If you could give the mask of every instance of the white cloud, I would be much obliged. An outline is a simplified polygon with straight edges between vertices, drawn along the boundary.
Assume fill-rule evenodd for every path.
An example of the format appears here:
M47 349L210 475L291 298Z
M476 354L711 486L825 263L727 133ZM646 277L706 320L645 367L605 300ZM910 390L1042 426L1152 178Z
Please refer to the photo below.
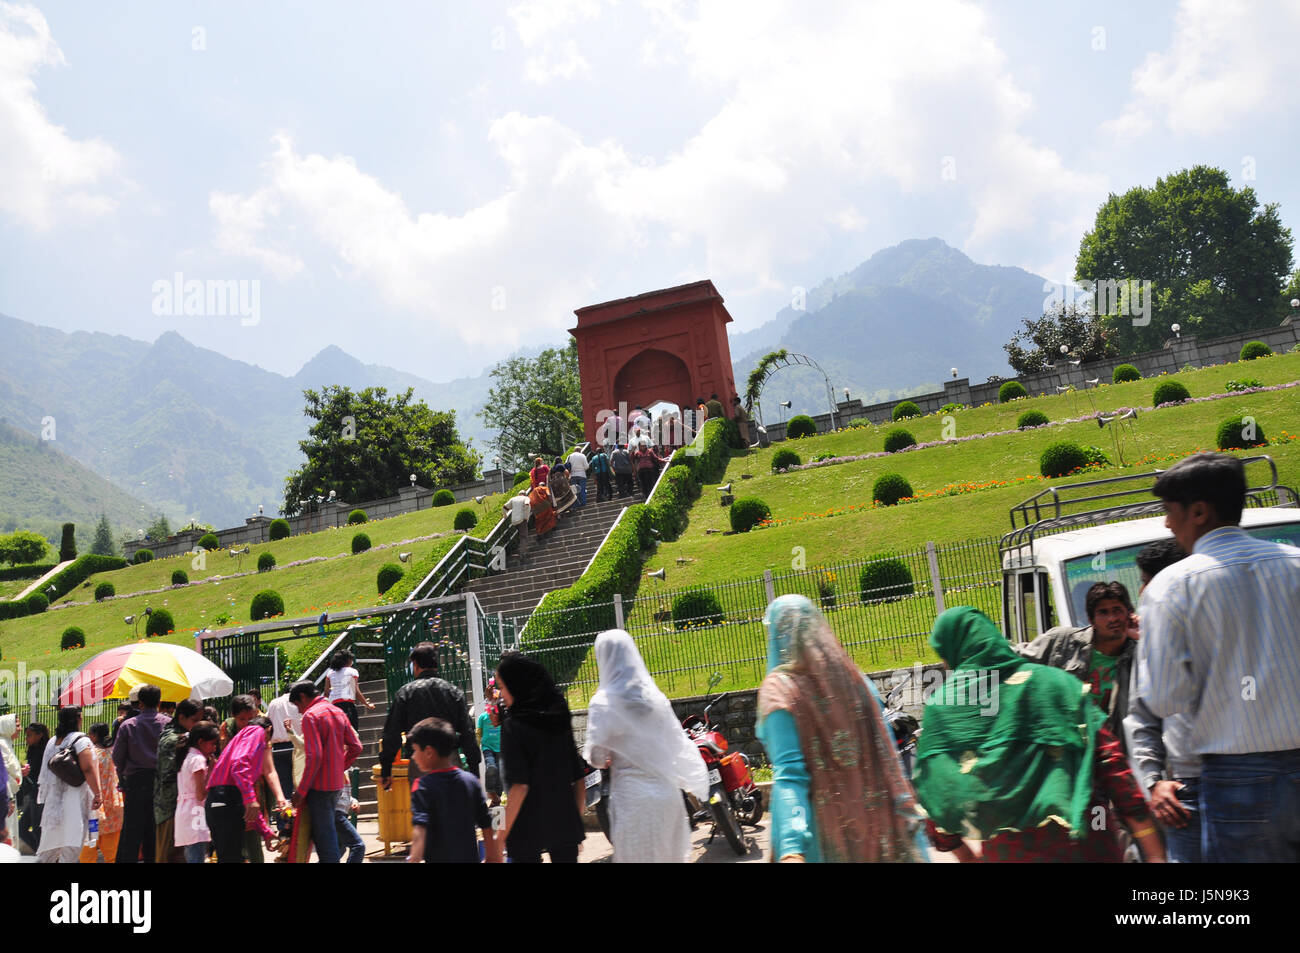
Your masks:
M577 76L589 74L591 69L589 64L579 51L575 40L570 39L561 44L560 55L551 54L531 57L525 62L525 76L531 83L544 84L555 78L572 79Z
M1246 116L1277 109L1277 93L1294 89L1296 81L1295 51L1300 44L1300 4L1293 2L1260 5L1241 0L1182 0L1175 21L1174 33L1167 51L1150 53L1132 75L1132 97L1118 118L1102 125L1105 130L1125 140L1151 132L1158 122L1176 134L1209 135L1222 132Z
M99 139L77 140L50 119L37 97L34 75L42 68L68 65L42 13L32 6L0 3L0 143L0 212L26 225L46 230L62 218L83 219L101 215L114 209L116 200L93 187L114 171L120 159L115 149Z
M524 77L530 83L544 85L555 79L569 79L590 74L591 66L579 50L575 37L564 35L582 22L599 18L608 0L530 0L510 7L508 12L525 47L537 51L524 62Z
M782 4L770 0L700 5L689 12L667 0L654 5L654 48L679 52L693 94L718 102L717 112L693 134L657 155L633 155L618 141L589 142L559 119L511 112L492 121L487 137L509 179L493 198L463 212L419 212L348 157L300 153L288 138L279 136L265 185L247 196L212 194L220 249L296 269L308 238L323 245L353 279L364 280L435 333L501 349L549 336L572 323L572 308L591 302L593 294L616 296L646 290L619 282L711 277L734 296L810 281L803 264L836 244L913 233L912 206L952 206L942 214L965 230L947 236L979 259L1019 264L1052 274L1068 274L1078 239L1107 188L1105 177L1073 171L1059 153L1028 138L1021 128L1034 107L1030 96L1014 82L981 10L960 0L928 5ZM598 4L561 4L518 20L524 41L542 46ZM944 179L943 158L951 156L955 178ZM1038 260L1015 260L1027 246Z

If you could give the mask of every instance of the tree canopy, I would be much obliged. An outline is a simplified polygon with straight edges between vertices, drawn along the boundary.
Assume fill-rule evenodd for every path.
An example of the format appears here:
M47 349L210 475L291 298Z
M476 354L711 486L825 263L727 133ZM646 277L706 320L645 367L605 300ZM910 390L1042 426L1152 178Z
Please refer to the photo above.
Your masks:
M499 431L495 446L505 469L524 467L536 454L550 459L565 452L583 433L583 417L576 342L571 340L566 348L547 348L534 358L512 358L498 363L490 373L494 382L481 415L489 427Z
M0 562L6 562L16 565L35 563L45 557L50 548L46 539L38 533L22 530L0 537Z
M316 422L309 429L309 438L299 443L307 462L286 477L283 514L298 515L307 500L335 491L338 500L352 503L388 497L409 484L409 474L415 474L420 485L437 488L471 480L477 475L480 458L458 435L454 411L433 411L423 402L414 400L412 388L390 398L385 387L371 387L355 393L349 388L330 385L319 391L305 390L305 415Z
M94 538L90 550L92 554L109 556L116 555L116 545L112 535L112 530L106 514L102 514L96 526Z
M1008 362L1019 375L1036 373L1050 368L1054 363L1067 359L1089 362L1100 360L1115 353L1113 342L1114 332L1098 317L1072 303L1061 302L1037 319L1024 319L1023 326L1004 347L1008 355ZM1059 348L1066 345L1067 352L1063 355Z
M1292 235L1281 223L1276 203L1260 207L1253 188L1233 189L1225 170L1197 165L1157 180L1154 188L1136 187L1119 196L1111 194L1097 213L1094 228L1083 236L1076 265L1076 281L1152 281L1154 301L1148 326L1134 326L1132 317L1113 308L1103 321L1114 331L1114 343L1122 354L1157 348L1171 335L1170 324L1179 323L1182 332L1210 338L1278 324L1288 310L1281 290L1291 271Z

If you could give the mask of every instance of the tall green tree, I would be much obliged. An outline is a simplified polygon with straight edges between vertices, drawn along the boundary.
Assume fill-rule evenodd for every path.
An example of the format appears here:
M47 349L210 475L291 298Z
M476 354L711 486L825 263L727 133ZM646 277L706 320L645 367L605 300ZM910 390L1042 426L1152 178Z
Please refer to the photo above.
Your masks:
M19 530L0 538L0 562L8 562L14 565L23 565L37 562L46 556L50 548L46 539L37 532Z
M145 530L146 538L153 541L160 541L165 539L172 534L169 522L164 514L159 514L151 524Z
M109 556L116 555L116 545L112 535L111 527L106 514L102 514L96 526L94 537L90 550L92 554Z
M1132 314L1118 314L1115 307L1103 318L1115 333L1114 342L1123 354L1158 347L1171 336L1170 325L1180 323L1181 331L1207 338L1276 325L1286 313L1280 292L1292 268L1292 234L1282 226L1276 203L1261 207L1252 188L1233 189L1225 170L1198 165L1158 180L1153 188L1136 187L1121 195L1111 194L1097 213L1094 228L1083 236L1076 265L1076 281L1152 281L1154 291L1149 325L1135 326Z
M1114 332L1098 317L1072 303L1061 302L1037 319L1024 319L1023 326L1004 347L1008 355L1008 363L1019 374L1031 374L1050 368L1054 363L1067 359L1092 362L1114 354ZM1067 349L1065 356L1060 349L1063 344Z
M433 411L423 402L414 400L412 388L390 398L385 387L371 387L355 393L348 387L327 386L320 391L305 390L305 415L316 422L309 429L309 439L299 442L307 463L286 478L284 514L297 515L309 499L335 491L338 499L353 503L389 497L409 484L409 474L416 474L419 485L440 488L473 479L478 471L480 456L459 438L453 412Z
M514 358L498 363L490 373L494 382L481 415L489 427L499 432L494 447L504 467L526 469L533 456L541 455L549 459L566 451L570 442L581 439L583 416L576 341L570 341L567 347L546 349L534 358Z

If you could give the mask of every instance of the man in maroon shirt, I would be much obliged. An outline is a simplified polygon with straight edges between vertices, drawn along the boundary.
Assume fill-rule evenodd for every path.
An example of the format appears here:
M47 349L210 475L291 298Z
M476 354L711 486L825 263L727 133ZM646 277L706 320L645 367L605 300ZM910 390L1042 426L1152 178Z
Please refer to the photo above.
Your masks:
M324 699L313 682L305 680L291 685L288 695L289 702L300 710L305 757L302 779L296 786L293 802L295 809L300 809L305 802L310 813L313 838L320 863L340 863L341 856L334 819L334 810L341 790L350 786L347 772L363 750L360 740L344 712Z

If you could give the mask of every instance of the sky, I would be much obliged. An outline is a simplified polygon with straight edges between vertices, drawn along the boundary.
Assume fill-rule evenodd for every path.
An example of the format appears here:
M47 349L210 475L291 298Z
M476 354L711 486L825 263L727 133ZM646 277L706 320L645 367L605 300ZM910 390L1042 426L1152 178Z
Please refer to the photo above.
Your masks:
M0 3L0 313L60 329L104 331L150 341L172 329L199 345L288 375L330 343L361 359L444 381L475 373L519 348L562 343L581 306L710 277L740 330L754 329L808 288L905 239L937 236L982 263L1020 266L1057 282L1071 279L1079 243L1106 197L1198 163L1222 167L1300 234L1300 83L1295 82L1300 0L1254 4L1231 0L1059 3L917 0L913 2L631 2L281 3L279 2Z

